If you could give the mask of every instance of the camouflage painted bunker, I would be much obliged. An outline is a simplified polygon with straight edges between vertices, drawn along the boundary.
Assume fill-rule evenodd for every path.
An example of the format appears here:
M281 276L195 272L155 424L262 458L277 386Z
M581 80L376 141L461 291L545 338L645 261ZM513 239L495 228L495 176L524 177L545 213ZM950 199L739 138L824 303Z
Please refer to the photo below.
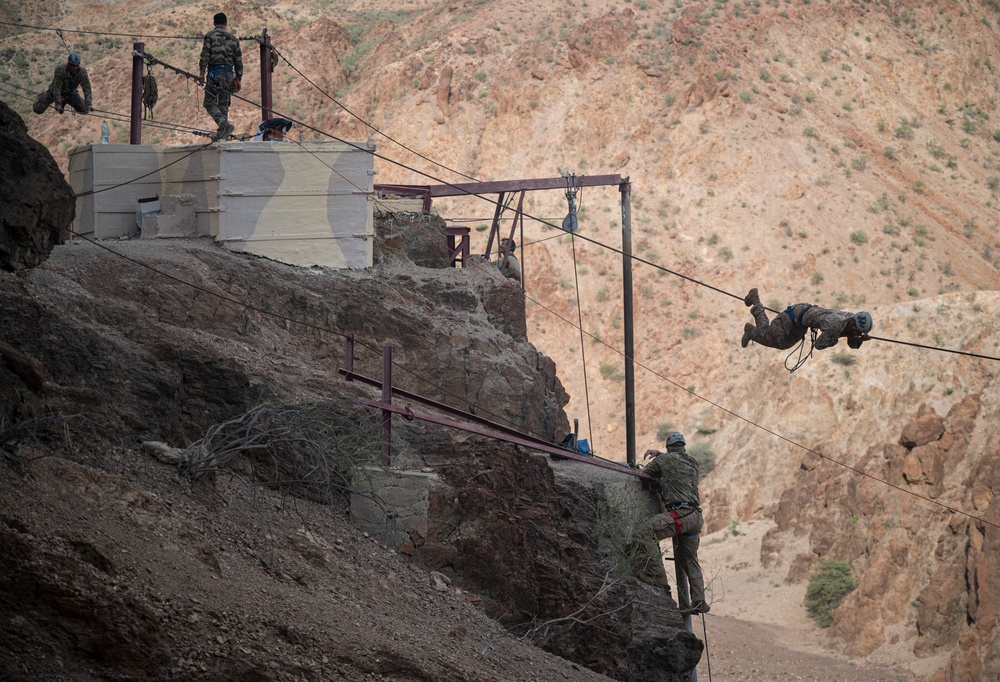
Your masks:
M289 143L285 142L231 142L202 147L198 145L165 147L145 145L99 144L78 147L70 153L69 181L78 196L73 231L99 240L123 236L164 237L210 236L234 251L251 253L294 265L361 269L373 265L373 142L351 145L338 142ZM159 215L148 214L146 207L158 207Z

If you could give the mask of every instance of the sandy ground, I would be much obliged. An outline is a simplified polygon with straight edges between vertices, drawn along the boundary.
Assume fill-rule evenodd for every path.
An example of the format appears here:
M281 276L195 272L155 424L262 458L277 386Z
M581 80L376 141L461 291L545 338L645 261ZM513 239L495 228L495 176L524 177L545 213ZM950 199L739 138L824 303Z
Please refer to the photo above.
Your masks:
M832 649L824 631L809 618L804 606L805 584L791 585L783 582L787 567L782 566L770 571L760 566L760 547L763 536L774 524L770 521L754 521L740 525L738 537L724 530L705 536L701 546L700 559L710 585L711 613L693 623L695 635L707 640L708 650L698 668L698 680L786 680L874 682L906 682L930 676L924 665L916 674L902 663L915 663L912 653L900 651L898 661L853 659Z

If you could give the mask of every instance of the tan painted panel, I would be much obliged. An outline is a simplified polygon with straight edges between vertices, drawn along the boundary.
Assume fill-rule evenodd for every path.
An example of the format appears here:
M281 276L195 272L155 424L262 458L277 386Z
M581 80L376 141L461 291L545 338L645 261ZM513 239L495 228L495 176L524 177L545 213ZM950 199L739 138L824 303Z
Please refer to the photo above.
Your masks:
M105 238L136 234L135 211L138 199L183 194L194 195L199 235L211 235L233 250L252 253L295 265L364 268L373 264L373 227L371 194L373 190L373 143L362 143L356 146L335 142L324 143L235 142L201 148L197 145L165 148L141 145L87 145L73 150L70 155L70 183L76 193L98 191L78 200L74 230L84 235Z

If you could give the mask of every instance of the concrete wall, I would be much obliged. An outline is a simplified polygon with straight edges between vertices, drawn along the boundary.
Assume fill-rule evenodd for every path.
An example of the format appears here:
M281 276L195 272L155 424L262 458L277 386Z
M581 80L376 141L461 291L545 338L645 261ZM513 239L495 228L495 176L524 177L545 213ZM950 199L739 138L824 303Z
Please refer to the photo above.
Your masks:
M356 471L350 508L351 519L359 528L377 537L387 546L398 549L409 539L410 531L415 531L422 536L427 535L428 514L431 488L439 480L436 475L428 473L377 468L364 468Z
M252 253L294 265L354 268L373 266L373 157L374 143L361 143L356 147L342 143L232 142L208 146L88 145L77 148L70 153L69 181L76 193L96 192L78 199L74 232L97 239L138 235L135 216L138 199L158 196L165 205L164 196L192 196L198 236L212 236L234 251Z

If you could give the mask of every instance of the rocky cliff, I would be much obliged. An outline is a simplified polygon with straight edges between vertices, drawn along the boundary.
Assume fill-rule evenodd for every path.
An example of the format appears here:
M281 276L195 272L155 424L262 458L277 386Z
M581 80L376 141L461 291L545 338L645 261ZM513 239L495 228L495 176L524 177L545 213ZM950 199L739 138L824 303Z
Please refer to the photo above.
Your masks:
M457 270L447 266L443 224L439 218L386 216L378 222L379 266L367 272L305 270L232 253L208 241L134 240L60 245L40 267L0 275L0 452L9 475L4 478L0 620L8 636L0 660L5 679L116 679L127 676L247 679L357 679L358 671L411 669L425 679L546 679L549 675L520 667L504 673L504 658L534 642L575 663L619 679L682 680L699 659L702 643L683 629L676 605L664 591L638 582L604 546L623 544L601 524L604 488L571 471L557 479L546 457L424 423L400 424L394 431L395 464L437 473L426 535L412 534L405 558L376 545L369 549L343 522L344 496L317 493L316 468L306 471L294 441L273 436L238 439L243 455L194 482L152 455L184 448L214 426L266 406L281 406L295 424L320 411L330 430L370 444L360 451L378 454L376 423L355 400L375 390L339 377L345 332L353 332L358 343L354 371L379 377L382 345L393 346L396 385L548 439L568 427L562 408L567 399L551 362L525 340L521 294L489 264ZM441 636L481 646L479 658L441 675L450 646L439 641L408 649L420 611L417 567L435 572L445 608L471 610L469 600L511 631L471 624L477 616L465 614ZM397 639L375 652L352 652L345 642L363 637L370 620ZM320 594L332 592L358 612L350 622L332 622ZM382 598L368 600L369 581L377 581ZM265 632L273 626L281 633L277 644ZM257 416L244 434L265 423Z

